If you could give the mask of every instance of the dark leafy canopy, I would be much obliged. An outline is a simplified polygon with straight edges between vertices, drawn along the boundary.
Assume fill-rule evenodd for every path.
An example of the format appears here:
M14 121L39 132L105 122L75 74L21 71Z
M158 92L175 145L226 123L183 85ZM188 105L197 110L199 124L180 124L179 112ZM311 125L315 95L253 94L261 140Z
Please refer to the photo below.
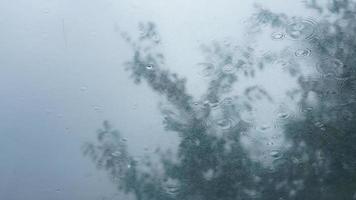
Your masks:
M172 153L156 151L160 158L158 162L148 157L139 160L129 155L124 138L105 121L102 129L98 131L98 142L84 145L84 152L90 156L99 168L106 170L120 190L134 194L137 200L168 200L172 199L187 200L278 199L342 199L356 199L356 144L355 126L356 98L355 94L356 80L355 74L356 26L355 3L347 0L335 0L325 4L320 4L314 0L306 5L311 9L317 10L323 18L318 23L295 17L290 17L284 14L276 14L260 8L253 18L254 26L259 25L261 31L269 27L276 31L273 36L278 39L288 37L295 42L291 45L306 47L314 53L311 63L316 66L316 75L304 73L303 67L296 59L297 53L285 56L285 50L268 55L257 57L252 47L238 48L217 43L203 47L203 52L207 55L206 62L200 64L204 69L202 74L209 77L209 86L205 94L197 101L187 93L185 86L186 80L164 68L164 56L159 51L160 38L154 23L140 24L141 35L135 42L125 34L123 36L134 49L133 60L127 63L127 69L137 84L144 80L155 92L164 96L169 106L161 106L162 113L165 117L164 123L167 130L177 132L180 137L177 159ZM257 85L246 88L243 94L236 96L227 96L241 77L252 78L267 65L273 63L281 57L291 76L297 77L300 88L292 91L291 96L299 94L298 105L301 111L299 117L291 118L282 126L289 147L279 154L271 165L271 169L252 159L241 143L242 136L254 126L253 122L244 119L241 113L253 110L253 101L263 99L273 103L273 98L261 87Z

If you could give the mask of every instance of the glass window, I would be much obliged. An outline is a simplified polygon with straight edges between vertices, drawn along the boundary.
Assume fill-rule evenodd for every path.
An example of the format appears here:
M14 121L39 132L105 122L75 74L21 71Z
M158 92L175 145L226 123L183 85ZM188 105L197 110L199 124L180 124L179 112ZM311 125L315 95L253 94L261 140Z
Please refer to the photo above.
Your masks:
M349 0L308 0L302 1L266 0L242 1L170 0L112 0L78 1L60 0L16 1L4 0L0 2L0 96L0 199L9 200L201 200L356 200L356 91L356 2Z

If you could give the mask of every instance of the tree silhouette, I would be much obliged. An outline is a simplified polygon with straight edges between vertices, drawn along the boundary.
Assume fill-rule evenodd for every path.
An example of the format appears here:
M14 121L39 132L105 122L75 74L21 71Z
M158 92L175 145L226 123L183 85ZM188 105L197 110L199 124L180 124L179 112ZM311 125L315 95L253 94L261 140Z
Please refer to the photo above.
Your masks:
M141 35L135 40L123 33L123 37L131 46L134 52L132 60L126 63L127 68L136 84L146 81L152 90L160 94L169 105L160 107L166 129L178 133L180 140L176 157L169 151L156 151L159 161L149 157L139 160L129 154L124 138L106 120L98 133L98 142L85 144L83 148L85 154L90 156L100 169L106 170L120 191L134 194L137 200L181 200L284 199L349 199L356 198L356 158L354 114L356 98L354 94L356 83L354 62L356 41L353 37L356 30L355 15L356 3L345 0L334 0L325 5L315 1L308 2L307 7L318 11L323 17L320 22L279 14L257 7L257 11L250 21L254 27L261 27L255 34L255 38L269 28L272 30L271 39L287 39L294 42L281 51L259 56L252 47L236 47L229 44L216 43L202 48L207 60L201 63L203 75L208 77L209 85L205 94L197 100L187 93L185 79L164 68L166 57L159 51L160 37L154 23L139 24ZM253 110L253 102L263 100L273 103L274 99L261 85L248 86L239 96L230 96L230 92L242 77L251 79L268 65L274 65L278 62L284 66L290 75L298 80L299 89L289 91L291 98L295 98L300 111L295 117L290 117L281 125L289 148L270 154L275 159L267 166L252 159L242 141L243 136L257 125L247 119L242 114ZM311 56L309 62L300 62L299 57ZM314 67L314 71L305 73L305 65ZM289 48L298 47L296 51L291 53Z

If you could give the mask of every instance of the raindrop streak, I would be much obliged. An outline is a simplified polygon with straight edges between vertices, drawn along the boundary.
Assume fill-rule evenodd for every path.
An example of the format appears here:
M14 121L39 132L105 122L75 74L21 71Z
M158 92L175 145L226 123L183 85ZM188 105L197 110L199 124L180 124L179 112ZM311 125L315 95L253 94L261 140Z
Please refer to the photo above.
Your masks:
M298 57L304 57L312 55L311 54L311 50L307 48L305 49L299 49L295 51L295 56Z
M284 33L279 32L275 32L271 34L271 38L274 40L280 40L284 39L285 35Z

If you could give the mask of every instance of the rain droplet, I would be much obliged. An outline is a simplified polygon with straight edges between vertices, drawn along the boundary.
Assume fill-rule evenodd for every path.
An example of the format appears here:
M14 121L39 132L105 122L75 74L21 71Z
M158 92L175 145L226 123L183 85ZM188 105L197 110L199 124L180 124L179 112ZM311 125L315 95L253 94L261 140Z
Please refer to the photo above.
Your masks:
M159 35L155 34L152 36L152 40L157 43L161 42L160 41L160 39Z
M180 185L178 181L170 178L164 182L164 188L167 194L172 196L176 196L179 193L180 189Z
M47 115L53 114L51 113L54 112L50 109L46 109L45 111Z
M80 86L80 91L84 92L87 91L88 88L86 86L82 86L81 88Z
M100 112L101 110L101 106L97 105L94 105L92 106L95 112Z
M208 180L208 181L212 179L214 175L214 170L212 169L210 169L205 172L203 174L204 179Z
M259 127L258 130L262 131L263 132L264 132L270 129L271 127L268 125L263 125Z
M304 57L312 55L311 54L311 50L307 48L305 49L299 49L295 51L295 56L298 57Z
M271 34L271 38L274 40L282 40L285 36L285 34L281 32L275 32Z
M120 151L116 151L111 154L111 155L115 157L119 157L121 154L121 152Z
M198 63L198 65L203 67L202 71L199 74L204 77L208 77L214 74L215 72L215 66L213 64L209 63Z
M147 65L146 66L147 71L148 70L152 70L153 68L153 64L149 64Z
M278 113L277 117L281 119L287 119L289 116L289 114L284 112L280 113Z
M241 112L240 115L241 119L247 123L251 123L254 122L256 114L255 112L251 111L243 111L245 112Z
M278 159L282 157L282 155L280 151L278 150L273 150L271 151L270 152L270 156L275 159Z
M349 121L353 119L353 113L351 111L347 110L342 110L341 112L342 114L342 118L345 120Z
M217 101L215 102L210 102L209 105L211 108L212 109L218 109L219 107L219 102Z
M313 124L321 130L324 131L326 130L325 126L326 125L321 122L316 122Z
M227 64L223 66L222 69L223 73L230 74L230 73L234 73L234 69L235 69L233 65L231 64Z
M308 107L304 109L303 108L302 112L309 113L313 111L313 107Z
M221 119L216 121L216 123L221 129L226 130L227 130L233 127L235 123L234 122L232 119L228 118L224 119Z
M223 99L221 103L224 105L231 105L233 101L233 98L229 97L227 97Z

